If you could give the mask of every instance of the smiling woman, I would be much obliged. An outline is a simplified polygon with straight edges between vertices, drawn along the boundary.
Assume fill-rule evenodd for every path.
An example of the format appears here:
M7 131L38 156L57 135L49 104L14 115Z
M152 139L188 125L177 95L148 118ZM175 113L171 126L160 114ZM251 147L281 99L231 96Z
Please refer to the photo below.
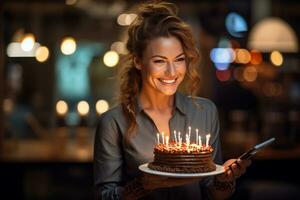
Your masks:
M149 3L141 5L136 18L128 29L128 35L127 48L129 52L127 63L121 66L120 73L120 104L100 116L95 138L94 155L94 165L96 192L96 199L137 199L141 197L152 200L159 199L187 199L201 199L210 197L214 199L222 199L227 198L231 195L234 188L234 179L244 173L249 161L239 161L229 167L236 159L229 160L222 165L229 169L223 174L215 177L199 178L173 178L141 173L138 169L140 165L153 161L153 148L157 141L157 132L162 133L162 140L171 141L175 139L172 133L176 130L182 133L191 132L191 127L201 129L201 134L210 133L210 145L214 150L212 154L213 163L222 164L219 135L219 124L217 112L215 105L207 99L193 96L200 81L197 72L199 54L191 30L187 24L177 17L175 4L163 2L158 3ZM187 80L187 90L189 97L178 92L178 88L182 84L183 80Z

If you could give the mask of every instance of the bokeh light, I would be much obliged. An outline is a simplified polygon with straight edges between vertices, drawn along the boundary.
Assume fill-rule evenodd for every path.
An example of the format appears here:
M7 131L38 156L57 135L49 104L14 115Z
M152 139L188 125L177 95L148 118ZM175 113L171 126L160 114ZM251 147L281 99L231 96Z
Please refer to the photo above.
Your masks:
M66 115L66 114L68 111L68 105L65 101L61 100L59 100L56 104L56 110L57 114L62 116Z
M246 49L235 49L235 61L236 63L245 64L249 63L251 59L251 56L248 50Z
M23 36L25 37L22 39L21 46L22 50L27 52L32 50L35 43L35 38L33 34L29 33Z
M76 42L74 38L70 37L65 37L67 38L64 38L61 44L61 52L66 55L70 55L74 53L76 50Z
M244 80L249 81L247 82L252 82L256 80L257 78L258 72L257 74L257 69L253 66L247 66L243 71L243 76Z
M258 65L261 64L262 60L262 55L259 51L255 50L251 50L250 53L251 54L251 58L250 63L254 65Z
M244 36L245 32L249 29L248 28L247 24L245 20L242 16L237 13L233 12L232 12L227 15L225 22L227 30L232 36L240 38Z
M109 109L109 105L107 101L102 99L103 100L98 100L96 104L96 110L99 115L105 112Z
M224 70L228 69L230 63L232 63L234 59L234 51L230 48L213 48L211 51L210 56L211 60L215 63L216 68L219 70Z
M118 41L116 42L114 42L111 46L111 50L117 52L118 54L122 54L124 55L128 53L127 49L126 48L126 44L124 42Z
M283 58L282 54L278 51L272 51L271 56L270 54L270 59L271 61L274 65L279 67L280 66L283 64Z
M117 65L119 61L119 56L117 52L113 51L110 51L106 52L103 58L103 61L105 65L109 67L113 67Z
M231 74L230 70L216 70L216 76L218 80L222 82L230 80L231 76Z
M45 46L40 46L36 51L35 56L37 61L40 62L45 62L49 57L49 51L47 47Z
M84 116L86 116L89 112L89 105L87 101L80 101L77 105L77 110L79 114L79 115Z
M243 82L244 80L243 73L243 69L244 71L243 67L238 67L234 69L233 74L234 79L240 82Z

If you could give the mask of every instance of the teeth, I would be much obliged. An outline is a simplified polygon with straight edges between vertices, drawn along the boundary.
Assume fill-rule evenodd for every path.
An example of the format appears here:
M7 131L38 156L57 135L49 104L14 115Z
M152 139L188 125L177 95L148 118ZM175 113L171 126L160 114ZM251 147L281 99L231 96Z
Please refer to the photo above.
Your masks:
M161 79L162 82L170 84L175 82L175 79L171 80L165 80Z

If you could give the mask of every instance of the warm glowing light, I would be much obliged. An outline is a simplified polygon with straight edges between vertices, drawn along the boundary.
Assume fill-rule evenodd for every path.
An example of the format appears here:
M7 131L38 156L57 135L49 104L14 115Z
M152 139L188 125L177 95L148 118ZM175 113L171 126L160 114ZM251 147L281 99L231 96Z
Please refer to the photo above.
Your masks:
M117 65L119 61L119 56L117 52L113 51L110 51L106 52L103 58L103 61L105 65L109 67L113 67Z
M33 34L29 33L30 34L26 34L23 39L21 43L21 46L22 50L27 52L32 50L35 43L35 38Z
M256 65L261 64L262 60L262 55L259 51L255 50L251 50L250 55L251 53L251 59L250 63L254 65Z
M218 80L222 82L227 81L230 79L231 75L231 74L230 70L216 70L216 76L218 79Z
M273 51L270 56L270 59L272 63L276 66L281 66L283 63L283 58L282 54L278 51Z
M58 115L66 115L66 114L68 111L68 106L66 102L62 100L59 100L56 104L56 111Z
M36 42L33 46L33 48L29 51L24 51L21 46L21 43L17 42L13 42L8 44L6 52L8 57L35 57L35 53L38 47L40 47L40 44Z
M89 112L89 104L85 101L80 101L77 105L77 112L78 110L79 115L84 116L86 116Z
M62 53L66 55L70 55L74 53L76 50L76 42L74 38L70 37L65 37L67 38L64 38L61 44L61 49Z
M44 62L48 59L49 55L49 51L47 47L46 46L43 46L39 47L36 51L36 55L35 53L36 59L36 60L40 62Z
M122 26L128 26L133 22L137 15L135 14L128 14L122 13L124 14L120 14L117 19L117 23Z
M251 56L248 50L244 49L236 49L235 52L236 57L235 58L235 62L237 63L246 64L250 62L251 58Z
M137 16L136 14L127 14L125 18L125 24L128 26L134 21Z
M101 114L105 112L109 109L109 105L107 101L105 100L98 100L96 104L96 110L98 114Z
M280 18L276 17L267 17L257 23L252 29L249 35L248 44L249 49L256 49L262 52L270 52L276 49L282 52L292 52L297 53L299 48L298 45L299 44L296 32L293 29L287 22Z
M118 54L122 54L124 55L128 53L128 51L127 51L125 43L120 41L116 41L118 42L114 42L111 46L111 50L117 52Z
M251 82L255 81L257 78L257 69L255 67L251 66L247 66L244 70L243 72L243 76L246 81Z

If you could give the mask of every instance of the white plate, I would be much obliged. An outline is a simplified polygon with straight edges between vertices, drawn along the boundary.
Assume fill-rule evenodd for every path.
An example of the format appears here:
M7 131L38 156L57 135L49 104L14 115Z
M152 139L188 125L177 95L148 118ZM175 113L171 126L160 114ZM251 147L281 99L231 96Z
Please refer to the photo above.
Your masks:
M202 173L174 173L158 171L150 169L148 166L149 163L146 163L141 165L140 164L139 169L144 172L155 175L166 176L170 177L183 178L200 177L215 176L213 175L221 174L225 171L223 166L221 165L217 165L216 163L216 170L214 171Z

